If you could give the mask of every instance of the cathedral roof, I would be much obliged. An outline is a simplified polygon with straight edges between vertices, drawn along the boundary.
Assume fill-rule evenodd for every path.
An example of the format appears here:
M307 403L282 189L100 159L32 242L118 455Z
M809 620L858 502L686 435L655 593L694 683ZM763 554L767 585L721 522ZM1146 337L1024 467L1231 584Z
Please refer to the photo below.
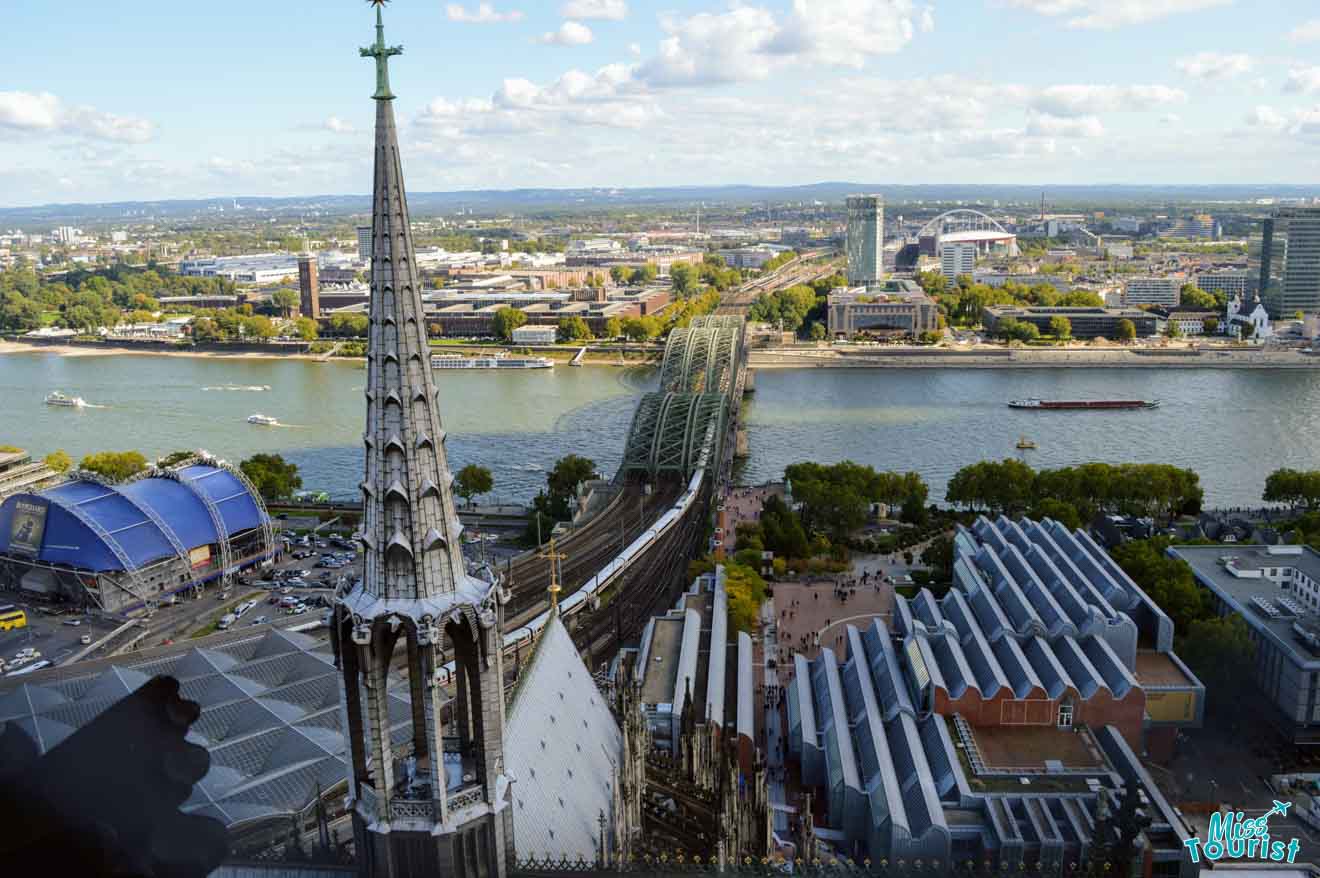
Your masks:
M521 673L508 709L505 743L505 767L515 780L512 787L515 845L519 857L594 859L597 851L602 812L608 820L613 810L614 774L623 754L623 735L613 714L581 658L557 613L548 622Z

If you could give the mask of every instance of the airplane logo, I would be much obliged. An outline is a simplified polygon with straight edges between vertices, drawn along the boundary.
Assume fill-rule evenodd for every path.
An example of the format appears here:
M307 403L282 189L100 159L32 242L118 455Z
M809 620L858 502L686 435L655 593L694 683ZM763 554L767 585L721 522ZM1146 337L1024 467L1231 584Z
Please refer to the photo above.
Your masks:
M1288 810L1292 806L1293 802L1282 802L1278 800L1274 800L1272 809L1263 815L1261 819L1267 819L1276 814L1286 818Z

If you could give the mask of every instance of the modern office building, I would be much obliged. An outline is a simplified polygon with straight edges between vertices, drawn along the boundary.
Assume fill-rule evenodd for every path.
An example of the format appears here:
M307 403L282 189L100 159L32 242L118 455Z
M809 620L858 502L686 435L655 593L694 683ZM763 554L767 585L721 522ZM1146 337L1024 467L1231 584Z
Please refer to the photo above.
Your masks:
M1194 282L1197 287L1207 292L1223 292L1230 298L1244 296L1248 294L1251 288L1251 274L1246 271L1218 271L1203 273L1195 277Z
M356 228L357 238L357 251L359 261L369 261L372 253L372 228L369 226L359 226Z
M1249 268L1253 284L1272 319L1291 318L1296 312L1313 313L1320 311L1320 207L1292 207L1279 209L1263 221L1261 230L1251 241Z
M789 753L803 784L824 807L816 833L829 839L835 854L858 860L988 864L996 871L1065 874L1084 865L1113 836L1105 821L1121 788L1133 782L1147 818L1137 875L1196 875L1183 844L1192 834L1150 777L1141 759L1167 760L1180 729L1201 724L1205 688L1172 651L1173 623L1083 531L1070 532L1057 522L1001 519L958 529L954 546L954 586L941 600L925 589L912 598L896 597L891 627L879 620L863 628L846 625L843 650L823 648L813 661L797 654L788 691Z
M868 292L866 287L856 287L834 291L828 296L827 317L828 331L831 337L844 337L851 339L862 333L885 335L903 334L915 336L938 328L938 305L911 281L886 283L884 290Z
M858 195L847 198L847 278L850 286L864 286L877 284L883 280L883 243L884 203L882 197L873 195Z
M1263 695L1277 709L1269 719L1296 744L1320 744L1320 554L1305 546L1228 545L1171 547L1166 552L1188 563L1198 583L1211 592L1220 615L1239 614L1250 627L1256 651L1253 675Z
M1124 287L1123 304L1130 307L1140 305L1176 306L1180 301L1180 291L1185 279L1170 277L1135 277L1127 280Z
M941 263L941 274L951 281L960 275L972 275L975 271L977 248L975 243L955 243L942 244L940 253Z
M557 341L558 331L557 327L553 325L524 325L512 330L512 343L520 345L540 345L553 344Z
M1218 238L1219 225L1211 215L1195 215L1188 217L1182 217L1162 225L1157 233L1157 237L1165 239L1183 239Z
M990 306L983 311L983 324L990 334L998 333L999 322L1007 318L1034 324L1043 333L1049 333L1049 322L1053 317L1060 316L1067 318L1071 324L1073 338L1080 339L1104 338L1113 339L1118 338L1120 321L1125 320L1131 321L1138 337L1149 337L1157 334L1159 319L1154 313L1133 308L1003 306Z
M314 319L320 317L320 286L318 261L314 255L299 256L298 265L300 296L300 316Z

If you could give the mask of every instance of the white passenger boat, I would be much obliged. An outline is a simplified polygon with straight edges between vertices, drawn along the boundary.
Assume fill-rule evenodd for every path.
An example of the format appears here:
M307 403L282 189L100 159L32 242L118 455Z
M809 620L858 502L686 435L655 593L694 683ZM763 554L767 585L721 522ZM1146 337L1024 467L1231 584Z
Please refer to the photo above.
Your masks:
M434 355L431 360L432 368L438 370L465 369L545 369L554 367L553 361L544 357L517 357L502 353L491 356L481 356L469 357L459 354L444 354Z
M45 399L45 403L52 406L65 407L82 408L88 405L82 397L71 397L66 395L59 391L52 391Z
M276 418L260 414L254 414L247 417L247 422L251 424L265 426L278 426L279 422Z

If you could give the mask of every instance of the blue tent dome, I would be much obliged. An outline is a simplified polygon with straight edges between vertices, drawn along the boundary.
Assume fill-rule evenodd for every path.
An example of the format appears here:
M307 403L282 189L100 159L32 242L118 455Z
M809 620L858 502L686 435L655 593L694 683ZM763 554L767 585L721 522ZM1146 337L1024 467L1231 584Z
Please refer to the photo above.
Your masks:
M13 521L18 505L46 507L45 522L35 560L99 572L139 568L176 555L175 542L187 550L216 543L265 524L268 517L260 500L228 469L208 464L196 464L174 471L174 477L152 476L122 485L105 485L91 481L73 480L36 494L16 494L0 504L0 554L17 554Z

